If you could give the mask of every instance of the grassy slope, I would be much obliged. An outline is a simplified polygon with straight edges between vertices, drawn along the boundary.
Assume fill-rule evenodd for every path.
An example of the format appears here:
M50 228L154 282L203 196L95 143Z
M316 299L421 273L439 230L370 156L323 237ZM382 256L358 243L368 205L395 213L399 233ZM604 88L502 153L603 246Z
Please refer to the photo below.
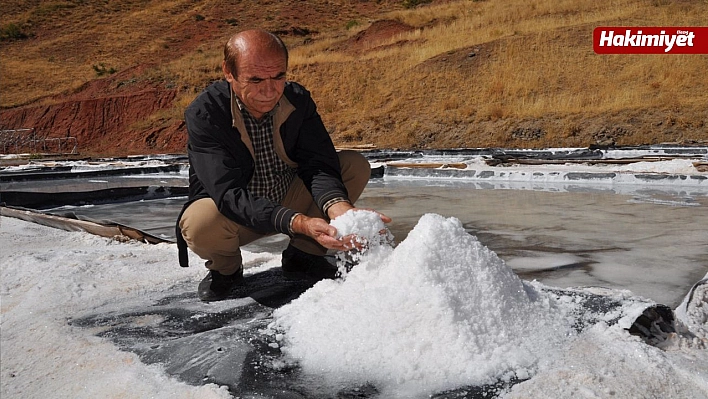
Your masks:
M404 147L516 146L531 147L583 146L599 143L636 144L676 141L708 141L708 98L708 55L595 55L592 50L592 30L597 26L703 26L708 12L708 1L658 0L600 2L595 0L505 0L437 2L411 10L403 10L398 1L251 1L129 0L92 2L81 0L49 1L4 0L5 24L14 23L32 35L30 39L0 44L0 106L9 107L32 102L60 101L62 95L99 76L97 70L124 70L140 64L152 65L133 78L182 89L173 107L144 122L144 127L180 118L184 106L209 82L219 78L221 44L230 33L253 26L285 31L294 26L318 32L306 36L284 35L291 48L291 78L310 87L336 143ZM401 33L368 37L359 43L353 41L373 20L392 19L413 28Z

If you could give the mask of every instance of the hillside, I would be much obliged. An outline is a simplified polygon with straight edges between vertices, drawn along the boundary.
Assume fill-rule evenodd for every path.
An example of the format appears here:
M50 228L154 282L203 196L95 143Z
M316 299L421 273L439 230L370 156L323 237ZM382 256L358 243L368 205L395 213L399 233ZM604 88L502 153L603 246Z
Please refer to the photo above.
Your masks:
M187 141L182 116L183 109L208 83L219 78L222 46L228 35L247 28L260 27L279 33L291 49L290 78L306 85L312 92L336 145L408 148L481 147L553 147L708 142L708 80L708 55L596 55L592 49L592 30L598 26L705 26L708 2L681 0L620 0L610 3L585 0L436 1L406 9L413 1L378 0L266 1L117 0L93 2L82 0L29 1L4 0L0 38L0 129L34 128L41 137L77 137L81 154L94 155L183 152Z

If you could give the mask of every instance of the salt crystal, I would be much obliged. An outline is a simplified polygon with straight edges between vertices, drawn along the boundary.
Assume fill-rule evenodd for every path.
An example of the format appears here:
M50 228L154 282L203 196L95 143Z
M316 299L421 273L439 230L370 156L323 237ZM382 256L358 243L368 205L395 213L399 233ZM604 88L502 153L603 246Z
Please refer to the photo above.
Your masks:
M353 234L363 239L370 241L376 238L385 227L385 226L379 214L375 212L367 210L358 210L353 209L348 211L331 221L331 225L337 229L338 238Z
M340 275L346 277L346 275L353 265L361 263L365 256L371 256L378 253L382 250L387 251L393 246L393 236L386 227L379 214L373 211L356 209L352 209L332 220L330 224L337 229L337 237L340 238L348 236L353 236L352 241L363 245L361 249L338 253L337 256Z

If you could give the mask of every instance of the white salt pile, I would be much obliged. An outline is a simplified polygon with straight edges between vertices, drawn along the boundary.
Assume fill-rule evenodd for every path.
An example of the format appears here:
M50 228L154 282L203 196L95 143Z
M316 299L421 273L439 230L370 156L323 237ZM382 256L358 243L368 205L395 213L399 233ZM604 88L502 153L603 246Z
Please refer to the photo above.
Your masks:
M551 304L532 288L527 286L492 252L467 233L458 219L429 214L423 216L405 240L394 249L365 254L358 265L342 280L320 282L296 300L274 312L273 330L285 333L278 335L284 353L297 360L304 371L324 376L327 381L371 383L384 392L383 397L411 397L467 385L480 385L494 382L498 379L529 378L540 356L549 357L558 341L572 335L569 322L548 308ZM363 220L373 222L373 216L361 214Z

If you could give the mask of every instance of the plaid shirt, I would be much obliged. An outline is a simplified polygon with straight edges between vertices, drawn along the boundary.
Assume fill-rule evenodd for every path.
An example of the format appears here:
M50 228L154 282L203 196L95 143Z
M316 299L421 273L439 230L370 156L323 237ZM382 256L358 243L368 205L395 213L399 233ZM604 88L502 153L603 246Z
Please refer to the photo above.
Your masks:
M252 142L255 155L255 168L254 175L247 188L253 195L264 197L275 203L281 203L295 175L295 171L291 168L276 154L273 142L273 118L272 113L265 114L260 121L251 116L240 100L236 98L249 136Z

